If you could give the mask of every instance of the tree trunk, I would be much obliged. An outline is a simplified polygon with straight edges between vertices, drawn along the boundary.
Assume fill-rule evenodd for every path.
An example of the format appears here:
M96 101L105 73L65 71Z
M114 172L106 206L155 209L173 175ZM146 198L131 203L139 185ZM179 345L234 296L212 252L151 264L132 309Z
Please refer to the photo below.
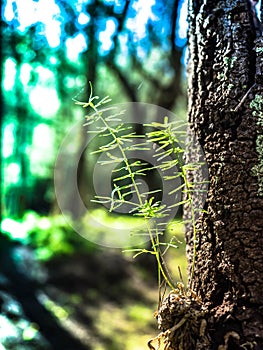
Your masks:
M201 217L198 226L196 261L193 288L207 306L209 311L209 331L213 349L239 349L243 343L250 349L262 348L263 333L262 306L262 266L263 198L259 196L259 179L254 174L253 170L259 164L260 158L256 145L260 135L259 110L253 110L256 96L262 96L262 83L260 74L263 64L255 55L262 55L262 35L256 36L255 15L249 1L232 1L222 1L216 5L213 1L203 2L192 1L189 8L190 28L190 53L191 57L189 83L189 121L198 137L206 156L210 179L210 188L207 199L207 213ZM191 245L191 239L187 243Z
M169 349L215 349L219 350L252 349L263 349L263 318L262 314L263 260L262 244L263 218L263 181L262 177L263 159L263 138L262 134L263 118L262 110L263 104L262 84L263 50L262 27L257 17L252 3L247 0L197 1L189 0L189 47L190 51L189 72L189 123L204 150L209 172L210 184L204 211L197 221L197 229L195 263L193 276L189 278L189 284L195 292L180 299L180 309L176 302L176 293L172 294L165 300L159 313L159 321L169 320L161 325L162 330L171 329L177 321L177 329L170 332ZM188 228L186 236L189 264L193 261L193 232ZM188 305L181 317L181 324L178 316L184 305ZM186 323L191 336L187 332Z

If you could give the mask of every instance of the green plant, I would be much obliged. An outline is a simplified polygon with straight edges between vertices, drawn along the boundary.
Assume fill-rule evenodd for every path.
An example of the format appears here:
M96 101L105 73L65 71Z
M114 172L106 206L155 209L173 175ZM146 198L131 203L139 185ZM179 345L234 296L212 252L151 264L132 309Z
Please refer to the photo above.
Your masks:
M36 258L41 261L47 261L57 256L62 256L70 255L78 251L78 252L93 253L97 248L95 245L88 241L84 242L79 236L75 234L74 230L67 223L62 215L39 216L37 213L31 211L25 213L22 220L21 229L24 229L25 235L23 239L27 244L34 248L34 253Z
M258 178L259 191L258 192L260 196L263 196L263 137L262 133L263 127L263 97L260 95L256 94L254 99L251 101L250 106L252 110L252 114L258 118L257 124L260 128L259 133L256 140L256 150L258 154L258 164L255 165L252 169L252 174L253 176L257 176Z
M151 249L141 248L136 248L129 250L135 253L134 257L144 253L152 254L157 260L159 289L164 284L169 286L172 290L176 290L177 286L170 274L165 259L165 255L170 248L177 248L172 238L169 242L162 242L161 238L166 224L165 219L172 208L186 203L191 209L191 226L193 230L193 256L190 283L194 273L196 249L196 208L194 207L193 194L195 190L195 183L188 180L188 172L195 172L201 164L183 164L183 157L185 150L182 146L185 133L182 129L182 123L170 122L166 116L163 123L144 124L144 128L149 131L142 135L138 135L129 124L125 124L121 117L125 114L125 110L118 112L113 106L105 107L111 100L108 96L100 100L98 96L93 96L92 85L90 84L91 93L88 102L74 101L84 108L90 107L91 112L86 118L86 125L93 126L93 130L88 131L100 136L106 142L91 153L102 153L108 157L99 163L103 165L109 163L117 165L114 171L117 175L113 181L113 189L110 196L96 196L94 201L100 203L108 203L111 212L127 203L130 207L130 213L143 219L151 245ZM171 205L156 200L155 196L161 189L144 192L138 179L144 176L154 168L164 174L168 169L172 175L163 175L163 181L181 179L181 183L168 194L172 195L180 190L183 194L183 198ZM128 152L135 151L146 151L151 147L156 148L155 154L156 160L155 165L149 165L139 160L129 159ZM129 180L123 184L119 182Z

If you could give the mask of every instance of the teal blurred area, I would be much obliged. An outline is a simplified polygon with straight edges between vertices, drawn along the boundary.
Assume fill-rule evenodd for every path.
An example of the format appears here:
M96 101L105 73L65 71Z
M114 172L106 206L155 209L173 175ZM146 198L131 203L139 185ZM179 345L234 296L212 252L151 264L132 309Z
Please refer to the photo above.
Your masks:
M85 220L87 240L77 234L70 224L71 220L82 222L86 217L75 205L70 182L63 190L72 203L72 215L66 218L61 213L57 203L54 187L54 166L63 139L75 123L85 123L85 111L73 101L88 101L91 81L96 95L111 97L113 103L132 102L145 102L164 107L184 119L186 114L187 1L126 0L3 0L2 4L1 41L1 77L2 97L1 120L1 174L0 297L0 349L17 350L89 350L119 349L136 350L147 349L147 341L157 333L156 321L152 316L158 305L158 292L155 263L151 256L133 261L131 253L124 253L119 249L97 245L95 237L113 234L114 228L113 221L128 226L134 224L134 218L127 216L110 215L106 210L91 201L95 194L92 179L92 170L97 160L90 152L83 153L78 166L78 188L91 213L106 227L113 227L104 231ZM85 143L87 130L81 127L76 138L72 140L72 150L81 149ZM180 248L170 256L169 264L173 267L175 256L181 267L185 269L184 246L178 243ZM180 223L167 234L182 240L183 231ZM72 167L70 159L65 161L65 172L70 172ZM96 149L98 140L90 145Z

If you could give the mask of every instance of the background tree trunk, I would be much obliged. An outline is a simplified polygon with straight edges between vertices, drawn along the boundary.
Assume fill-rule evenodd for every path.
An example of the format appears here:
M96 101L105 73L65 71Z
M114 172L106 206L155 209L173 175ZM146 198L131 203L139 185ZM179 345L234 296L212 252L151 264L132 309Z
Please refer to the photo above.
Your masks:
M210 343L199 338L197 349L263 349L262 289L263 269L262 237L263 225L263 197L259 195L262 182L260 170L260 160L262 163L262 113L263 99L262 90L263 42L260 22L257 18L252 3L246 0L210 1L191 1L189 3L189 47L190 51L189 74L189 122L204 150L209 169L210 185L205 206L206 212L202 214L197 223L198 232L196 245L195 270L191 283L192 289L200 296L208 311L206 330ZM192 233L189 229L186 235L189 263L193 260L193 244Z

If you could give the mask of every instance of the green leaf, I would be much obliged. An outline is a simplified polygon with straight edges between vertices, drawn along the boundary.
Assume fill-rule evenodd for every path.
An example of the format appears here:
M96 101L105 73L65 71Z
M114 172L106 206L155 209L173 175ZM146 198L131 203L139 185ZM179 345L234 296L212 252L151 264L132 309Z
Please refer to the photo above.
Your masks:
M183 188L185 187L185 183L183 183L183 184L179 186L173 190L169 192L169 195L171 195L179 191Z
M169 207L169 208L173 208L183 204L189 203L191 201L187 199L188 200L184 200L176 203L170 206Z
M174 244L170 243L161 242L157 242L159 243L155 245L156 247L160 246L164 246L171 247L177 249L178 249L178 246Z
M122 180L129 178L134 178L134 174L133 173L129 173L127 174L114 179L114 182Z

